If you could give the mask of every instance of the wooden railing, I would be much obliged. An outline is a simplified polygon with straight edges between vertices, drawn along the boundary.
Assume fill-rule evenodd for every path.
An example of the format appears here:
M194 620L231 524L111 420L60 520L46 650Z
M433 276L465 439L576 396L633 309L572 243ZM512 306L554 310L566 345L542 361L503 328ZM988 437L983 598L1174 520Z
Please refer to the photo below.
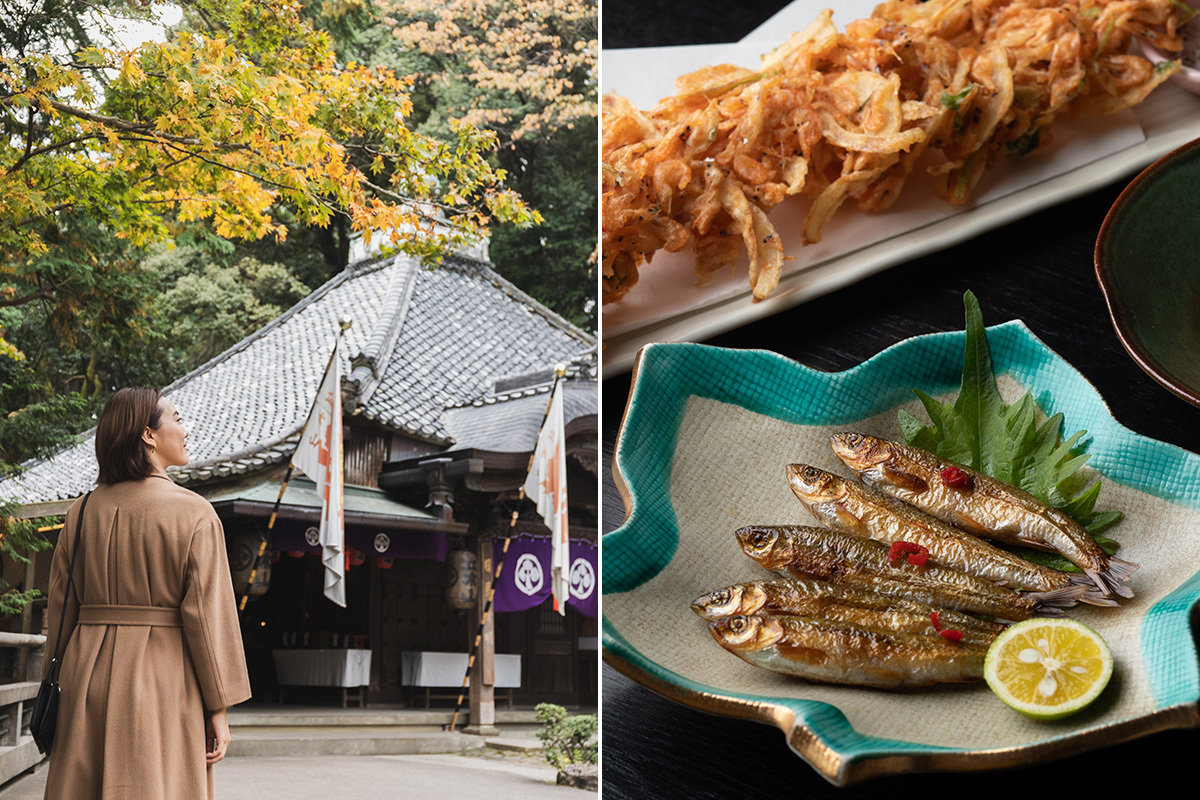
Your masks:
M29 720L40 683L45 635L14 633L0 631L0 662L3 666L0 681L0 785L38 764L44 757L38 751L28 732Z

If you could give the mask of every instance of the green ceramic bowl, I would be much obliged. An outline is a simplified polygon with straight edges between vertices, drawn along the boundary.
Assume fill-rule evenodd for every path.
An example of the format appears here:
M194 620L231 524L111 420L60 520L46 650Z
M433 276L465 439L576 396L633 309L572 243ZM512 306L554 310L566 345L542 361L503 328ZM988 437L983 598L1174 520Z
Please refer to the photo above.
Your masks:
M1097 278L1118 336L1132 357L1152 378L1185 400L1200 406L1200 182L1200 139L1168 154L1144 170L1124 190L1107 215L1099 233L1094 256Z

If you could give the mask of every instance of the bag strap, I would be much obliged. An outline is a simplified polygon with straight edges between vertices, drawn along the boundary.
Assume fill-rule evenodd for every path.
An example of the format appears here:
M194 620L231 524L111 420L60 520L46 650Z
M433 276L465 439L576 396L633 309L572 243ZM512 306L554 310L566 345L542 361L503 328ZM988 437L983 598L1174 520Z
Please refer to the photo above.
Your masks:
M57 672L63 628L65 624L66 610L73 583L73 573L79 550L83 517L87 502L92 492L88 492L83 499L77 521L74 547L69 568L67 582L63 599L59 626L57 632L55 650L48 675L49 679L54 680Z

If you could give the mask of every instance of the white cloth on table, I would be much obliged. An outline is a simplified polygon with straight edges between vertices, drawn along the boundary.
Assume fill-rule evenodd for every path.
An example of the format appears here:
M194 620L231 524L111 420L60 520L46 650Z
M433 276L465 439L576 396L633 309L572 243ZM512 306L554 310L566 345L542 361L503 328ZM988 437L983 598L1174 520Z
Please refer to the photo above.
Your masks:
M408 651L401 654L402 685L428 687L450 687L462 685L467 666L468 657L466 653ZM495 654L495 688L516 688L521 686L521 656L517 654Z
M272 650L279 684L297 686L320 686L353 687L369 685L370 677L371 651L366 649L309 649L281 650Z

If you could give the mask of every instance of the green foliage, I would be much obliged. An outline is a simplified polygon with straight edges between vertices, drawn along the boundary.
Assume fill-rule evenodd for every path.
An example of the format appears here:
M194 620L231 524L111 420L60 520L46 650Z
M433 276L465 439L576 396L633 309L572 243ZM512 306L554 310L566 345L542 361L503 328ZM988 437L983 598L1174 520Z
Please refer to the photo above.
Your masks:
M54 394L38 381L36 373L29 361L0 358L0 408L6 409L0 417L0 480L21 472L20 463L32 458L46 456L62 445L73 441L72 434L87 426L94 406L85 396L74 392Z
M979 303L969 290L964 297L967 335L960 392L954 402L944 404L915 389L930 419L928 427L903 410L897 415L906 442L1016 486L1072 516L1092 534L1107 552L1115 552L1117 544L1095 533L1120 519L1120 511L1096 511L1094 507L1100 490L1100 480L1077 496L1085 476L1079 470L1087 460L1085 431L1079 431L1062 440L1063 415L1058 413L1038 424L1036 406L1029 391L1011 405L1004 402L997 387ZM1079 570L1062 558L1023 549L1022 556L1061 569Z
M193 367L220 353L253 331L267 324L309 293L310 289L290 274L286 267L277 263L265 263L251 256L244 256L234 261L237 250L215 251L210 247L190 246L171 249L147 259L143 267L160 275L161 293L155 306L160 331L182 350L187 366Z
M6 314L4 328L34 348L51 338L65 349L75 351L80 345L110 347L116 342L140 337L144 331L145 308L154 284L136 268L139 251L117 236L109 226L79 211L62 210L55 215L53 224L44 225L41 233L45 249L6 263L0 252L0 309L23 310L23 314ZM22 336L15 333L24 325Z
M48 396L34 378L34 370L27 360L0 357L0 399L10 411L0 416L0 481L22 472L21 462L31 458L46 455L72 438L70 434L79 429L91 406L85 398L75 393ZM19 563L28 563L27 553L50 548L50 543L37 528L50 524L50 519L17 519L18 503L0 499L0 555ZM23 591L11 587L0 578L0 616L10 616L18 613L40 593L34 589ZM25 402L13 405L13 399Z
M594 738L599 727L596 715L568 715L565 708L554 704L542 703L535 706L535 719L544 726L537 733L537 737L544 743L543 755L550 764L559 769L571 763L596 763L598 758L598 745Z
M28 563L27 553L43 551L51 547L51 542L37 529L52 524L52 520L43 518L23 520L14 517L15 505L5 502L0 502L0 554L19 563ZM12 616L19 613L41 593L37 589L20 590L10 586L6 581L0 578L0 616Z
M50 526L55 521L48 518L20 519L14 516L18 509L17 504L0 500L0 555L18 563L24 564L29 562L28 553L48 550L52 545L39 528ZM0 577L0 616L12 616L18 614L42 592L33 588L23 590L13 587Z
M595 264L591 260L595 246L597 207L597 187L595 173L595 131L577 126L573 129L561 129L537 139L520 139L499 154L499 160L509 172L511 185L543 214L545 222L539 227L521 229L511 225L493 228L490 253L498 271L540 301L585 330L597 330Z

